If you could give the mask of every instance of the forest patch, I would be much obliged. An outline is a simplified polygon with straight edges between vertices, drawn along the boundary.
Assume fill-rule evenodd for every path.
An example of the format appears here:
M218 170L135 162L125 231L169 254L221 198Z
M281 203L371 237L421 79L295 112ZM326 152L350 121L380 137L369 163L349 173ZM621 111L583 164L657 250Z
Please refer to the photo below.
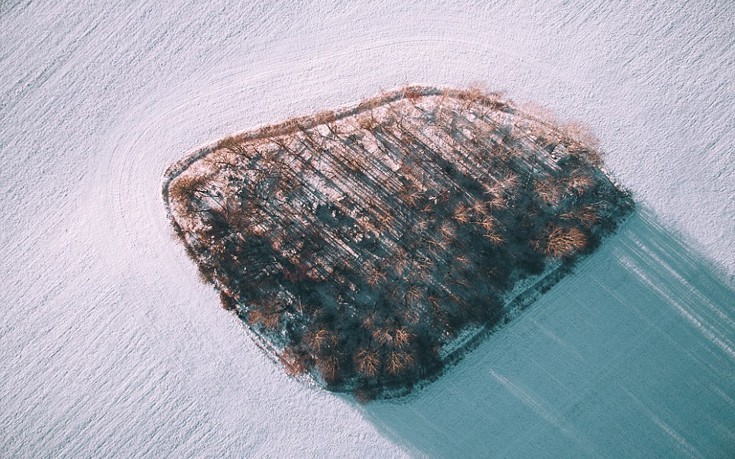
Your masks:
M171 221L204 278L219 290L223 305L238 315L260 342L293 375L308 375L329 390L354 392L368 398L401 394L440 375L447 364L457 360L476 338L507 319L513 308L523 307L565 274L578 258L593 251L635 207L629 194L615 185L602 169L602 160L593 139L578 128L561 126L519 108L499 95L482 91L407 87L364 101L355 107L298 118L226 138L175 163L166 173L164 196Z

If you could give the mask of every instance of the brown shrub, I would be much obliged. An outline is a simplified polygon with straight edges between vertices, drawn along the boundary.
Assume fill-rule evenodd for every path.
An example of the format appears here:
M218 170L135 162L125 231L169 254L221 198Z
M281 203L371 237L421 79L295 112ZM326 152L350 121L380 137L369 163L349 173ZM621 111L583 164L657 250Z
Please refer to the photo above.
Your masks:
M386 369L389 373L393 375L397 375L403 373L411 367L412 367L414 361L413 357L410 353L403 351L393 351L389 353L388 358L386 364Z
M401 314L401 317L405 323L415 324L419 322L421 318L421 315L418 306L410 306L405 308Z
M457 222L461 224L467 224L470 220L469 208L463 203L459 203L454 210L454 218Z
M595 183L593 177L586 173L575 171L576 172L567 179L566 185L573 191L579 195L583 194L592 187Z
M291 376L298 376L306 373L308 369L308 358L305 354L295 351L292 347L288 347L280 354L279 359L284 366L287 373Z
M375 287L380 284L386 281L387 277L385 272L382 269L372 265L368 265L365 269L365 273L368 283L371 287Z
M381 327L373 330L372 335L373 339L380 345L387 345L392 343L393 338L391 334L390 335L390 330L386 327Z
M233 154L250 158L251 156L250 152L247 149L243 140L238 138L235 136L229 136L221 140L217 145L216 149L221 149Z
M357 116L356 121L359 128L364 130L371 131L377 126L378 122L373 115L372 111L366 111Z
M583 249L587 243L587 239L583 232L576 228L567 228L553 227L548 233L546 243L546 254L553 257L562 257L570 255Z
M409 305L417 305L422 300L423 296L423 292L421 288L417 285L413 285L407 290L406 295L406 300Z
M337 344L337 338L334 333L325 329L319 329L319 330L307 333L304 338L304 340L308 347L317 353L321 353Z
M476 82L472 82L465 91L459 94L459 98L466 101L474 103L482 103L488 95L488 93L485 87L482 83Z
M512 190L516 188L519 184L519 179L518 175L512 172L505 172L503 176L501 184L504 189L508 190Z
M491 198L491 199L486 202L487 206L492 209L497 209L497 210L506 208L507 206L507 202L505 198L501 195L496 195Z
M501 234L494 230L489 230L485 233L484 237L492 243L492 244L499 245L505 242L505 238Z
M226 310L234 310L236 303L231 296L228 291L224 290L220 290L220 300L222 307Z
M179 177L172 181L168 189L169 199L170 201L181 202L190 202L195 191L204 188L208 183L209 177L205 175L195 175L190 173L180 175Z
M413 336L404 326L400 328L396 329L394 336L394 345L397 347L403 347L408 346Z
M595 224L598 220L597 213L593 205L587 205L580 208L560 215L560 218L567 220L575 220L579 221L582 225L589 228Z
M361 347L355 354L353 358L357 370L365 376L372 377L376 376L380 367L380 361L378 353Z
M249 305L247 316L249 323L262 325L265 329L274 330L279 326L285 309L284 304L278 299L270 297L272 298L265 298L254 302Z
M484 230L488 232L492 232L495 231L496 226L497 222L496 221L492 216L486 215L478 222L477 222L479 226L481 226Z
M408 253L402 248L398 247L395 251L393 255L393 268L394 272L397 277L401 277L409 266L410 262L409 260Z
M536 182L534 188L540 199L546 204L553 206L557 205L561 201L562 195L562 191L559 185L550 179L545 179Z
M318 113L314 115L313 119L313 123L316 125L331 123L337 120L335 112L331 110L327 110Z
M403 93L404 97L414 104L423 96L421 89L416 87L412 87L408 86L403 89Z
M316 365L320 373L324 379L328 383L332 383L336 382L339 376L339 362L336 356L332 355L332 356L321 357L316 359Z

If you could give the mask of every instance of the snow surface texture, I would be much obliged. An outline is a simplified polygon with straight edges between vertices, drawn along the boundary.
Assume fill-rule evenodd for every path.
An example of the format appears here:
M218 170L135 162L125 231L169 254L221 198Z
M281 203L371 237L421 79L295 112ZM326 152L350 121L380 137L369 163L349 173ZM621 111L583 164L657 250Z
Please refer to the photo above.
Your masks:
M59 2L43 3L0 1L0 127L3 278L0 293L0 456L343 456L462 455L525 456L727 456L735 452L735 223L735 104L735 5L731 2L630 2L617 6L604 2L451 2L451 6L382 1L366 5L278 2L227 9L228 2ZM289 379L248 339L236 318L220 308L214 290L198 281L195 267L172 238L159 191L166 166L197 146L256 125L347 104L408 82L460 86L480 80L520 101L532 101L567 117L584 120L600 136L610 170L635 193L644 210L525 314L482 345L442 379L406 401L361 405Z

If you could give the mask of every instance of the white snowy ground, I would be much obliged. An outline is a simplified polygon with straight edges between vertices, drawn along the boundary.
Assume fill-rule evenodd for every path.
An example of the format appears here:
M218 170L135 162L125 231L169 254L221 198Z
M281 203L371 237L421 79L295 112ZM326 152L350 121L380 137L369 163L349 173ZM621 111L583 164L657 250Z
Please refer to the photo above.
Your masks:
M722 457L735 454L735 173L735 4L728 2L578 1L406 3L387 1L354 5L285 1L231 8L229 1L42 2L0 1L0 251L2 258L0 341L0 457L168 456L595 456L665 456ZM193 265L170 235L160 196L161 177L166 166L197 146L237 130L347 103L405 83L463 85L475 81L588 123L600 135L610 168L646 209L521 318L492 337L441 380L407 401L362 405L291 381L248 340L236 318L219 308L216 293L198 281Z

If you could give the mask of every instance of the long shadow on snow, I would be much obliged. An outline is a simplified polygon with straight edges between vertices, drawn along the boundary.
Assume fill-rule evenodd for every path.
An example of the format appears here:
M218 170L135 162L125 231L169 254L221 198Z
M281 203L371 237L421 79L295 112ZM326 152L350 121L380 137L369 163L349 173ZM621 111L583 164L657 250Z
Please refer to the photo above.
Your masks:
M735 292L702 257L691 251L681 239L663 228L649 212L638 212L594 254L508 326L497 331L440 379L410 398L399 401L378 401L359 408L385 434L416 452L438 457L535 456L640 456L666 452L667 456L722 457L735 449Z

